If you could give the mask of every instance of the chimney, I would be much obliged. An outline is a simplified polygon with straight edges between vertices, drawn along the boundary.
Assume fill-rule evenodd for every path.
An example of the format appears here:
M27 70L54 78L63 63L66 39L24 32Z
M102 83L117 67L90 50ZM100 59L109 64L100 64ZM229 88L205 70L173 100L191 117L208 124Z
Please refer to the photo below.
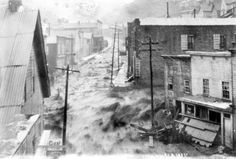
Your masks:
M19 7L22 5L22 0L9 0L8 3L8 7L11 12L17 12Z
M167 2L167 18L171 17L169 15L169 2Z
M236 150L236 49L235 44L233 44L233 48L229 49L229 50L231 53L231 74L232 90L232 113L233 131L232 129L233 137L232 141L233 145L233 150Z

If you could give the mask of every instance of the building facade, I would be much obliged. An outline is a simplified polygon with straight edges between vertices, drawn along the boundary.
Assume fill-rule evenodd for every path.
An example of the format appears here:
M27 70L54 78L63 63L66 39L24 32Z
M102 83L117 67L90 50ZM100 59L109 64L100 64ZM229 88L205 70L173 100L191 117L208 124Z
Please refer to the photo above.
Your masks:
M180 124L186 132L192 135L194 141L206 146L210 146L216 144L224 145L230 148L235 148L234 141L235 143L235 106L234 99L236 94L234 93L235 77L235 52L224 51L216 52L188 51L191 63L188 67L190 69L190 73L187 78L189 79L186 86L186 78L185 73L179 74L182 78L173 77L179 82L173 82L169 80L169 75L172 71L169 67L165 67L165 77L166 81L165 86L167 106L168 109L179 110L180 114L182 117ZM167 56L164 56L167 66L174 66L176 62L169 63ZM170 90L170 84L172 88L178 87L178 90L174 89ZM173 92L173 96L169 95L172 90ZM185 81L181 83L180 81Z
M150 78L149 61L149 52L142 50L147 50L149 47L141 44L147 42L147 37L151 37L153 42L158 42L158 45L153 45L153 49L157 49L152 53L153 69L153 73L154 85L158 85L163 86L164 80L164 62L161 57L161 55L173 55L184 54L188 51L219 51L228 50L232 46L231 42L235 40L236 23L227 19L211 19L177 18L167 18L165 19L159 18L155 19L145 19L141 21L141 25L139 19L136 19L132 22L128 24L127 51L128 49L128 77L133 76L138 84L149 85Z
M44 48L44 43L42 31L41 20L39 11L36 10L24 9L20 12L10 10L10 6L7 6L0 8L0 22L2 22L2 26L0 32L1 49L0 56L1 54L0 75L0 128L1 126L0 139L1 144L0 151L0 156L3 157L27 154L34 154L44 125L43 122L44 98L50 97L50 86L47 67L46 56Z

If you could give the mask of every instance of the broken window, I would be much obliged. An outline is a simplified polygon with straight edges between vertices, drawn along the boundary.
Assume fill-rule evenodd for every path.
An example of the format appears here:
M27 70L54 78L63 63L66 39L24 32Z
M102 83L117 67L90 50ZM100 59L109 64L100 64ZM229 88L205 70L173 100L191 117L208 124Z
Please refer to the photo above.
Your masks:
M219 124L221 123L221 114L218 112L214 112L216 111L209 110L209 121L215 122Z
M174 78L170 77L168 79L168 90L173 90L173 79Z
M205 107L200 106L196 106L196 117L203 119L209 120L208 119L208 109Z
M190 94L190 81L188 80L184 80L184 93L189 94Z
M227 82L223 81L222 84L222 95L223 99L230 99L229 85L229 82Z
M203 79L203 95L205 96L209 96L209 79Z
M185 113L188 115L194 116L194 106L193 105L185 104Z

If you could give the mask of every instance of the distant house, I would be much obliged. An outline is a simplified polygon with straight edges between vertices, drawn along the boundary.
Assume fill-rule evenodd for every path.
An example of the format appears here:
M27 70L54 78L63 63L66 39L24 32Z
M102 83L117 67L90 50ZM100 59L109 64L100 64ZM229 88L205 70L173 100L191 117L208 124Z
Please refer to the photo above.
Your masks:
M32 154L34 153L44 125L43 124L44 98L50 97L50 86L49 82L46 58L44 47L44 43L42 31L41 20L39 11L27 9L20 5L15 6L13 1L9 6L0 7L0 21L1 25L0 30L0 54L1 58L0 67L0 125L1 129L0 136L0 157L25 154Z
M141 50L148 50L147 46L143 46L142 43L147 42L147 37L151 37L154 42L159 42L158 46L153 46L153 48L157 50L153 52L153 79L155 86L163 86L164 82L164 60L159 56L164 55L171 55L186 54L186 51L222 51L227 50L232 46L232 42L235 38L233 33L236 33L236 22L229 19L221 18L166 18L152 18L146 19L140 21L137 19L130 23L128 23L128 35L127 39L128 61L128 77L134 77L137 84L144 85L150 85L149 53L149 52Z
M73 37L63 36L51 36L47 38L46 46L48 54L47 56L49 68L50 73L54 72L55 71L55 67L59 67L63 68L66 67L67 64L74 65L75 65L74 54L75 54L73 48L74 50L74 39Z
M92 47L91 50L88 51L88 47L87 45L84 46L85 43L88 39L87 35L90 34L96 36L102 36L102 22L100 21L95 21L97 22L93 22L79 23L81 22L75 23L70 23L52 24L50 27L50 36L69 36L74 38L74 43L73 48L75 55L75 63L78 63L81 58L87 56L91 54L89 51L93 51ZM90 41L89 44L92 44Z

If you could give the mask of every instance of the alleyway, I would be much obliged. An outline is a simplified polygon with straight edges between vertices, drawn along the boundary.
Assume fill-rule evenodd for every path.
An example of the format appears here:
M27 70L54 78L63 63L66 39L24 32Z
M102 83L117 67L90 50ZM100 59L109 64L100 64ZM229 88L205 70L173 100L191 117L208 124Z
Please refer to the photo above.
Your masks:
M110 88L110 73L111 49L107 49L106 51L99 54L94 55L85 62L79 67L80 73L76 73L70 74L69 87L69 104L68 115L67 136L68 144L67 152L75 154L150 154L183 153L195 156L201 154L192 147L188 145L178 144L174 145L170 144L166 145L161 142L155 142L155 148L148 148L148 139L142 140L138 137L137 131L129 126L130 122L139 124L145 127L150 125L149 121L150 97L149 89L144 89L132 87L123 81L125 73L124 67L120 70L119 79L114 79L114 85L120 87ZM57 90L60 89L60 96L64 99L64 91L65 75L57 80L53 88L52 96L55 96L49 100L48 103L55 103L55 97L58 93ZM163 90L158 89L159 91L155 93L155 101L156 105L160 104L163 99ZM126 57L122 57L121 63L126 64ZM117 75L117 66L115 63L115 78ZM58 105L63 107L63 101Z

